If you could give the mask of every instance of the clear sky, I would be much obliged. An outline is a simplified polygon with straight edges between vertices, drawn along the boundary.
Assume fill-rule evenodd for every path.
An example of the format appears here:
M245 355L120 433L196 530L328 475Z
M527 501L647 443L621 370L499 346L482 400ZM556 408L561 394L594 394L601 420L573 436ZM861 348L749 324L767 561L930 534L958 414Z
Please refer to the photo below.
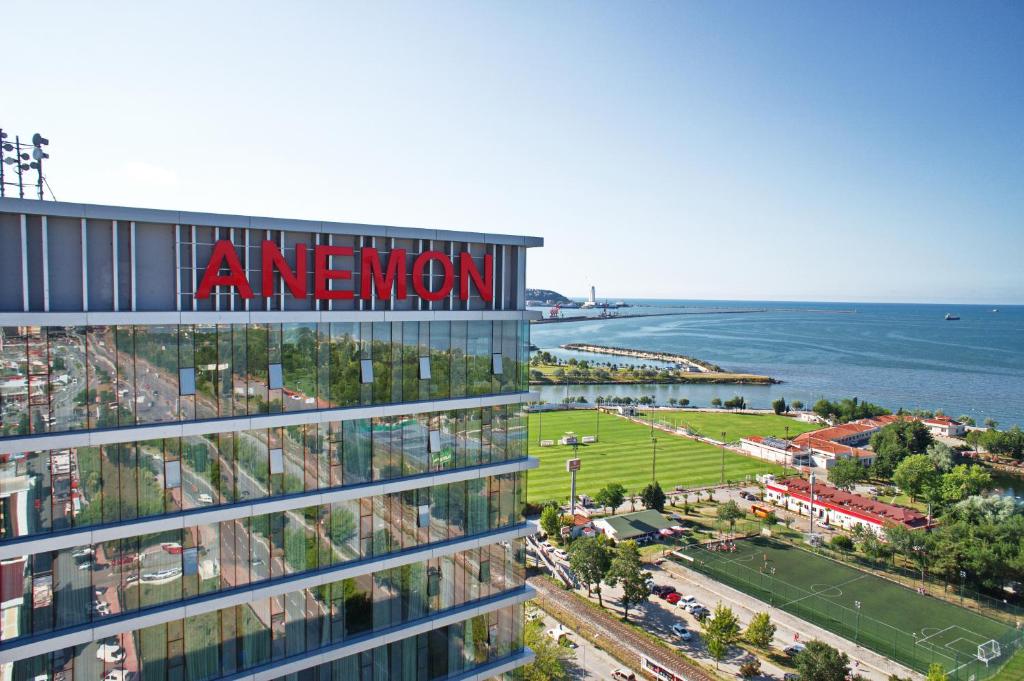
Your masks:
M547 247L531 252L527 284L579 296L594 282L600 295L618 297L1024 303L1024 2L558 2L412 2L406 3L124 2L5 3L1 126L20 133L42 132L52 139L48 179L60 200L543 235Z

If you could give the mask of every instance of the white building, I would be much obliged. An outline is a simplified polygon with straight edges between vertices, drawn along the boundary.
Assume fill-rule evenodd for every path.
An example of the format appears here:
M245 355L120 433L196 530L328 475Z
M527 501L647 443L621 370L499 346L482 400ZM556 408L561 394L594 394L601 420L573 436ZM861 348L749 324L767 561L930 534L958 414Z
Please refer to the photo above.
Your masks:
M962 437L966 434L966 429L965 425L946 416L935 416L935 417L923 419L923 423L926 425L933 436L958 437Z

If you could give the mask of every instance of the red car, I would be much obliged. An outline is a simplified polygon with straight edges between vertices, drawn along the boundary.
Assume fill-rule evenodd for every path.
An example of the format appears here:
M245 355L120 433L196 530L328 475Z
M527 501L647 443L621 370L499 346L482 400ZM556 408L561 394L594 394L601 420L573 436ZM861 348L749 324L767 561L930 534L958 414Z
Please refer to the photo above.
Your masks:
M161 543L161 548L168 553L173 554L181 554L183 551L182 547L179 543L171 542Z
M667 602L673 605L677 604L681 598L681 595L677 592L673 592L668 594L664 597Z

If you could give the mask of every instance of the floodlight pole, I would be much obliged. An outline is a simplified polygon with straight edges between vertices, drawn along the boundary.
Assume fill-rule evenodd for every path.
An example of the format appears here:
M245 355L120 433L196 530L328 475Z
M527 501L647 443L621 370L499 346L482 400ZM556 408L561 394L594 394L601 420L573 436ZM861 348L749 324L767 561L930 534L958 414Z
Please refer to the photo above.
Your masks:
M857 612L857 616L855 638L855 642L859 643L859 633L861 610L861 601L857 600L854 603Z
M17 163L15 165L17 170L19 193L19 198L24 198L23 172L22 163L20 143L20 136L16 136L15 140L16 158Z
M960 570L959 575L961 579L960 594L960 604L963 608L964 596L964 589L966 574L966 570Z
M656 483L656 446L657 440L655 437L651 437L652 447L652 484Z
M724 485L725 481L724 474L725 461L726 443L726 438L727 434L726 431L722 431L721 435L722 439L721 471L720 475L721 479L719 483Z
M812 472L809 476L810 492L810 523L809 532L812 536L814 533L814 490L815 476Z

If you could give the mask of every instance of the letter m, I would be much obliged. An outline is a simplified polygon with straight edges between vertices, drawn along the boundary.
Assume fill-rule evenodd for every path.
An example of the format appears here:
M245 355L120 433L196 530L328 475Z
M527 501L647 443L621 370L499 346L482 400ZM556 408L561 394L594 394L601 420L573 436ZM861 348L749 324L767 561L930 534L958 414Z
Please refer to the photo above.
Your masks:
M393 290L396 298L401 300L407 298L406 281L406 251L402 249L393 249L388 258L386 270L382 265L377 248L363 247L361 251L361 274L360 297L369 301L372 297L371 282L379 300L386 300L390 298Z

